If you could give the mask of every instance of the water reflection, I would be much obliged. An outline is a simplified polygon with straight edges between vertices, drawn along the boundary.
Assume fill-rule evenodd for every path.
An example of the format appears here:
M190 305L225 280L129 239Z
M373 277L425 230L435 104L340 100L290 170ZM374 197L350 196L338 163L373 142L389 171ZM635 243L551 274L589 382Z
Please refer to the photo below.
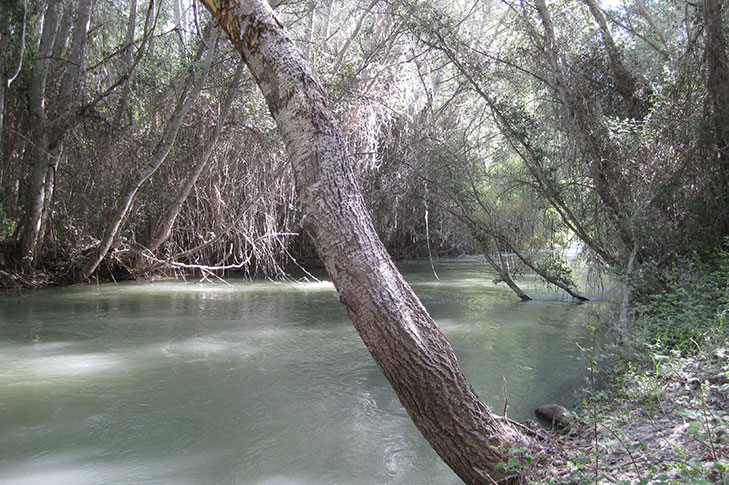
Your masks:
M18 296L0 295L0 484L31 483L177 483L308 484L331 483L459 483L457 478L436 456L415 429L356 334L330 283L235 283L230 287L167 282L57 289ZM408 278L453 344L464 371L485 401L498 410L503 406L503 381L506 377L511 418L526 419L536 404L556 400L569 406L576 384L586 372L575 342L585 342L585 325L599 304L578 305L538 288L540 301L519 304L507 290L491 284L492 277L471 261L440 264L438 282L425 264L406 267Z

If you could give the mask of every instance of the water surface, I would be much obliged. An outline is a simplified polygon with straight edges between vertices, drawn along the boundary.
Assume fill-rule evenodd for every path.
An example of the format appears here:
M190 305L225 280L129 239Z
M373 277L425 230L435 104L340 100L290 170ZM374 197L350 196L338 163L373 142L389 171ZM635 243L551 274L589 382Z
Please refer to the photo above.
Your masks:
M231 286L168 281L64 288L0 297L0 484L226 484L443 484L460 483L418 433L357 335L329 282L287 283L230 281ZM454 347L464 371L484 401L500 412L504 406L503 389L506 378L510 418L529 419L534 406L551 401L572 405L587 368L575 343L584 343L598 303L577 304L545 289L529 288L539 300L521 304L507 288L492 284L493 277L478 260L468 259L437 264L438 281L425 263L404 265L405 274Z

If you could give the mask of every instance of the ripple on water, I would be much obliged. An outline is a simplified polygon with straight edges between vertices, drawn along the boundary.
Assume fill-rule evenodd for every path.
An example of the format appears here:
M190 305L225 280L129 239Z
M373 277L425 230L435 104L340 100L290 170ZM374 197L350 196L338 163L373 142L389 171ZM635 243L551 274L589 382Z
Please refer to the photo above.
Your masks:
M147 459L139 457L121 459L117 456L102 455L98 449L86 448L77 448L69 451L57 451L3 467L0 477L0 485L45 485L52 484L75 485L98 484L119 485L156 484L197 485L203 483L211 483L198 470L213 462L219 461L219 450L209 450L162 458Z
M339 483L350 485L412 483L437 484L460 483L421 438L336 300L331 283L248 283L233 281L231 287L179 283L127 284L38 292L22 300L0 299L0 485L173 483L302 484ZM545 387L564 397L584 372L584 364L574 360L575 342L583 338L588 306L557 302L520 304L507 289L492 284L492 275L471 270L470 262L456 264L450 272L438 269L441 280L435 282L429 267L414 276L416 292L452 342L460 362L477 391L488 398L501 393L505 376L508 380L512 418L531 415L532 400L545 400Z
M6 379L8 384L20 384L41 385L45 383L53 383L61 379L66 383L71 384L76 379L82 379L98 375L107 375L113 371L121 371L127 368L124 358L120 355L107 353L66 353L54 355L36 355L15 360L13 365L0 374ZM4 363L0 359L0 364Z

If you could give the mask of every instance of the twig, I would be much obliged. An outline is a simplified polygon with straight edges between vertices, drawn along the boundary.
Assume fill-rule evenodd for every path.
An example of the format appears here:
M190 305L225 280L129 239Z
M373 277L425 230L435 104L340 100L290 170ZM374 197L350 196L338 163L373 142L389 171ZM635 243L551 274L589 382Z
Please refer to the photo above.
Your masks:
M505 376L503 376L503 384L504 382L503 388L503 392L505 403L504 401L503 416L505 418L507 418L508 403L507 388L507 380Z
M632 463L638 477L641 482L643 479L642 475L639 469L636 461L633 455L630 451L627 445L621 437L610 428L605 425L606 424L601 423L602 427L612 435L623 447L627 453Z

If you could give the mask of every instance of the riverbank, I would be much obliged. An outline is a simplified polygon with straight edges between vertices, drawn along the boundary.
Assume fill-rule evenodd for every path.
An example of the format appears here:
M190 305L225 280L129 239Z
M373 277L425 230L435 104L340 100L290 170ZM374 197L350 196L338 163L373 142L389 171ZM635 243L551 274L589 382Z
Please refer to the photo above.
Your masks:
M557 450L546 473L535 483L544 483L545 479L552 483L611 483L640 484L729 483L729 347L725 342L710 350L706 350L689 357L682 357L676 353L665 355L651 351L651 360L638 366L624 359L612 371L611 383L603 390L590 397L574 412L573 423L566 432L554 432L551 446Z
M19 272L7 272L0 269L0 292L7 292L29 290L49 286L53 283L45 273L36 273L31 276L27 276Z
M648 294L636 303L631 333L625 344L612 350L614 355L606 369L597 369L591 356L586 363L605 379L602 386L588 385L584 402L574 413L572 425L565 432L553 433L549 448L556 450L546 471L535 483L609 483L642 484L729 483L729 252L720 249L716 254L681 262L663 274L664 290Z

